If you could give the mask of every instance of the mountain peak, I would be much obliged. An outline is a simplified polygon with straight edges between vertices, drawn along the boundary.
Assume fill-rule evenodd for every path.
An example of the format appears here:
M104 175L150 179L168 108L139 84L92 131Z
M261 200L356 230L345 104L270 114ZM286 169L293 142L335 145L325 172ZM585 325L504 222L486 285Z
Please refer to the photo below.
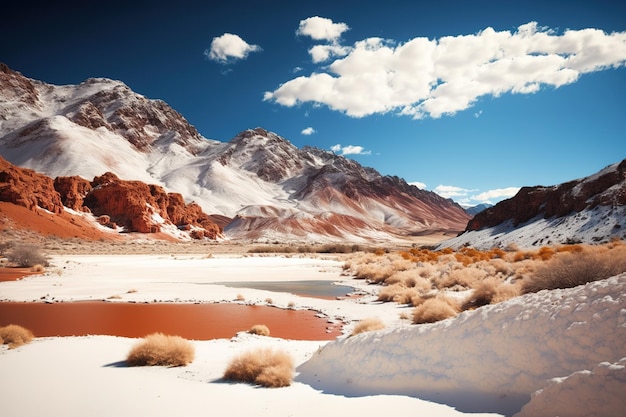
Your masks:
M28 79L4 67L0 73L0 81L17 88L18 96L31 97L30 102L5 99L13 90L3 87L0 91L0 154L15 165L30 168L52 177L80 176L93 179L109 171L125 181L142 181L182 195L186 201L195 201L205 212L237 219L225 228L231 237L250 239L359 240L388 239L427 233L432 230L459 231L464 229L469 217L459 206L432 193L408 186L402 179L380 175L376 170L362 166L354 160L312 147L298 148L286 139L261 127L241 131L229 142L208 141L177 112L162 101L149 99L134 92L122 82L101 78L89 78L79 85L56 86Z

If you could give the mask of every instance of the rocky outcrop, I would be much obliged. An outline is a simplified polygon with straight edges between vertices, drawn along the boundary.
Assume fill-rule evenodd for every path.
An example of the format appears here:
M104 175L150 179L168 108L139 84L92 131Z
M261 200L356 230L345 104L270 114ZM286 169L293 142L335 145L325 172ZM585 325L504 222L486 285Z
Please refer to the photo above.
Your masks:
M54 181L54 188L61 196L63 205L73 210L77 211L90 212L90 209L84 204L84 200L87 195L92 189L91 183L87 180L79 176L72 176L70 177L57 177Z
M183 229L190 230L194 227L203 230L194 232L193 236L215 239L221 235L221 228L210 221L209 216L204 213L196 203L186 204L181 194L175 193L167 193L161 186L135 181L120 180L114 173L106 173L91 182L92 190L84 197L84 205L88 207L94 215L99 216L105 215L109 216L110 221L124 227L127 231L145 233L154 233L159 232L164 224L173 224Z
M127 232L152 233L161 232L164 225L174 225L183 230L188 231L190 236L197 239L216 239L222 235L222 228L213 222L197 203L186 204L181 194L167 192L159 185L151 185L138 181L123 181L110 172L95 178L91 182L79 176L50 178L33 170L16 167L0 157L0 200L22 206L34 211L41 208L55 214L63 213L64 207L81 212L91 212L96 216L99 223L110 227L123 226Z
M610 166L595 175L582 179L568 182L550 187L524 187L512 198L501 202L479 213L468 223L466 231L474 231L498 225L511 220L514 225L518 225L538 216L543 218L560 217L587 209L592 209L600 205L606 206L610 205L621 206L626 205L626 159L618 163Z
M39 174L33 170L16 167L0 157L0 201L8 202L34 210L38 207L42 208L56 214L63 212L63 206L60 195L54 188L53 180L45 175Z

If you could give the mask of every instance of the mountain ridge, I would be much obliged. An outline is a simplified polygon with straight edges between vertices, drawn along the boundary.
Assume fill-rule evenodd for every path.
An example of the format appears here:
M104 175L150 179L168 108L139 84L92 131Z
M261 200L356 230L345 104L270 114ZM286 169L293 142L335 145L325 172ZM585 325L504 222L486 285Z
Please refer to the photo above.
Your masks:
M512 244L529 247L554 244L577 243L597 243L606 242L612 239L626 239L626 159L608 166L593 175L551 186L522 187L514 197L500 202L475 215L469 222L464 232L455 238L442 242L439 246L457 248L469 245L483 249L489 249L493 247L505 247Z
M226 143L205 138L178 113L161 100L150 100L134 92L122 82L100 78L91 78L77 85L56 86L27 78L3 65L0 69L0 155L17 166L33 169L51 177L74 176L93 178L110 171L122 179L154 184L183 195L186 202L198 204L204 212L234 219L233 223L224 227L227 234L242 239L280 239L351 240L392 239L426 233L430 230L457 232L464 229L469 217L459 205L434 193L409 185L401 178L381 175L377 171L334 153L311 147L297 148L287 140L262 128L244 130Z

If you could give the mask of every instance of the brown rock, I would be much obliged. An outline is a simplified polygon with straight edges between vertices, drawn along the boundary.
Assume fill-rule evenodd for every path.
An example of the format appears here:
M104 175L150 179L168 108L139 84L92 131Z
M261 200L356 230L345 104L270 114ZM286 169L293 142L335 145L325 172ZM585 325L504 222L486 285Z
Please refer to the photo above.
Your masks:
M54 185L52 179L44 175L37 173L33 170L17 167L0 157L0 201L8 202L25 207L30 210L34 210L38 207L45 209L53 213L58 214L63 213L63 205L59 193L54 189Z
M63 205L76 211L90 212L89 208L84 205L84 198L92 189L91 183L87 180L79 176L72 176L70 177L57 177L54 181L54 187L61 197Z
M479 230L498 225L510 219L516 226L540 215L544 218L561 217L573 212L579 212L585 209L591 209L599 205L626 205L626 159L617 165L615 170L603 170L599 174L579 180L576 180L550 187L539 186L533 187L524 187L512 198L501 202L479 213L468 223L466 231Z

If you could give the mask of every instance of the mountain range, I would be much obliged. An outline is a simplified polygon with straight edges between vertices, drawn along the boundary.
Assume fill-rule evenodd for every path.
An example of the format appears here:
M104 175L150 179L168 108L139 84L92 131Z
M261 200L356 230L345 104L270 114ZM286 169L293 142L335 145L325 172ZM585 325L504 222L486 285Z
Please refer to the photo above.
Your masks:
M77 85L56 86L28 78L0 63L0 155L15 166L34 170L51 178L80 177L94 189L102 185L92 183L106 174L123 183L131 181L162 188L164 195L180 193L186 205L194 204L223 227L223 236L234 239L257 240L357 241L390 240L435 232L454 233L464 230L470 217L459 205L432 192L420 189L395 176L385 176L354 161L327 151L311 147L297 148L287 140L262 128L244 130L227 143L205 138L177 112L161 100L152 100L134 92L122 82L103 78L91 78ZM167 208L150 205L150 215L167 219ZM138 201L145 205L150 199L145 196Z

